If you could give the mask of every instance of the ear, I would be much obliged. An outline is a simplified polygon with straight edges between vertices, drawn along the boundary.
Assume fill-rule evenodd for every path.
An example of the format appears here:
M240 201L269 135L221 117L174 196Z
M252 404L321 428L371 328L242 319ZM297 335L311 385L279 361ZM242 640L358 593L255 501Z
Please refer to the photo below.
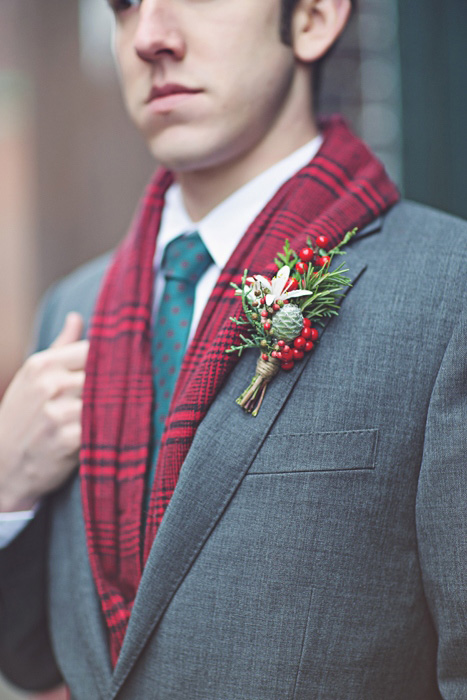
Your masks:
M323 56L335 42L345 27L351 11L351 0L299 0L292 16L292 46L297 59L306 63L314 62Z

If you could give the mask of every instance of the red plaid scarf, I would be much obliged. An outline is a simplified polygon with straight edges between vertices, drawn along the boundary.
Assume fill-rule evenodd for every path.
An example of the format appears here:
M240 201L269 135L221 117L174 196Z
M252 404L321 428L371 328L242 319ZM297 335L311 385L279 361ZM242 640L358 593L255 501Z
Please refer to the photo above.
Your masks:
M153 396L151 372L151 314L154 276L153 265L154 249L166 192L173 179L167 171L159 172L149 186L131 231L118 250L105 278L92 321L84 396L81 462L82 495L90 562L109 633L112 663L117 661L141 575L153 541L177 482L177 478L198 426L237 360L237 356L225 354L225 349L237 341L237 328L228 318L238 313L240 302L233 294L230 281L239 282L245 267L253 273L271 274L274 269L271 262L288 237L298 249L309 236L327 235L336 245L348 230L364 226L389 209L398 199L398 192L387 176L383 167L360 140L353 135L340 118L334 117L321 124L325 142L314 160L284 184L246 232L222 273L208 302L194 338L186 353L173 398L160 449L142 549L141 525L145 475L148 466Z

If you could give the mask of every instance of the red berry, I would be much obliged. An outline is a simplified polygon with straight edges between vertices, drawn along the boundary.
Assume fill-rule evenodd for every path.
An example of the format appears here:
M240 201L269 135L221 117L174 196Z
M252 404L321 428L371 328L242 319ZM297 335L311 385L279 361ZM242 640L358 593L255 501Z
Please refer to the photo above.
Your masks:
M274 303L272 309L273 307L273 311L276 312L280 310L280 306L276 303Z
M294 341L294 346L296 349L301 350L305 347L306 341L304 337L298 336Z
M308 318L304 318L303 323L304 326L307 327L311 327L311 322Z
M281 364L281 368L286 371L293 369L294 365L294 361L292 360L290 361L284 362Z
M289 277L285 286L284 291L287 292L294 291L294 290L298 289L298 282L295 278ZM285 300L284 303L286 303Z
M277 352L276 355L276 359L282 360L282 354L281 352Z
M326 265L328 265L330 262L330 257L328 256L323 256L319 258L318 258L316 262L318 266L323 267Z
M304 352L300 350L296 349L294 349L293 352L293 359L296 361L301 360L304 356Z
M311 339L312 335L312 329L308 327L304 327L301 333L301 337L306 340Z
M304 352L309 352L313 349L314 345L313 342L309 341L307 341L304 350L306 351Z
M291 349L290 346L286 345L284 345L283 348L283 352L285 353L289 353Z
M283 300L283 304L289 304L289 300L288 299L284 299L286 300ZM290 291L292 290L287 290ZM297 284L298 286L298 283Z
M285 341L283 340L279 340L277 344L278 344L280 348L284 348L285 344Z
M267 318L269 314L268 311L265 310L261 312L261 317L266 318Z
M271 355L274 359L275 358L277 357L277 353L276 351L272 351Z
M317 237L316 242L317 245L322 248L326 248L329 243L329 239L327 236L321 235Z
M314 254L313 250L308 247L304 247L306 248L301 249L299 253L299 255L300 259L304 262L310 262L313 260Z
M304 262L299 262L296 264L296 268L297 272L301 275L305 275L308 270L308 265Z
M261 356L263 361L268 361L269 358L267 354L262 354Z
M292 350L289 350L289 352L281 352L281 359L286 362L292 360L293 358L293 354Z
M316 341L318 339L319 335L319 333L317 329L316 328L312 328L311 331L311 339L312 341Z
M267 322L263 324L263 327L266 331L270 330L271 327L271 323L269 322Z

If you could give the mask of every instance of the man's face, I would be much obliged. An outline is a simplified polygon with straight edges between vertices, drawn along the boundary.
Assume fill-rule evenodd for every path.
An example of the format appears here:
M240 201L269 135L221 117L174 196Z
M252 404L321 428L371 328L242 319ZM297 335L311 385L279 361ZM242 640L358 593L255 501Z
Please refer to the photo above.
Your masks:
M281 123L290 118L290 105L297 100L296 72L297 66L292 49L281 43L279 33L281 0L134 0L109 0L116 11L115 46L125 101L131 117L146 139L153 154L158 161L176 171L192 171L228 163L242 157L265 140L280 140ZM308 110L308 97L301 94L299 100Z

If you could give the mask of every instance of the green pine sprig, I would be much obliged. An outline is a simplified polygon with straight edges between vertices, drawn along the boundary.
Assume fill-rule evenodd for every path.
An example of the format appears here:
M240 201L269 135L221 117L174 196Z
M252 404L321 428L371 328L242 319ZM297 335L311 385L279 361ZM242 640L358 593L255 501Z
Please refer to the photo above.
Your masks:
M283 251L278 254L274 261L275 264L279 269L285 265L293 269L299 258L295 251L290 247L290 243L287 238L284 245Z
M346 254L343 249L356 233L357 228L346 233L342 241L329 251L318 248L309 238L306 244L314 250L316 255L328 256L330 260L328 264L322 267L315 268L310 264L305 275L300 275L294 267L300 259L298 255L291 247L289 240L285 241L283 250L277 254L274 262L280 270L285 264L291 269L290 275L299 282L299 288L310 291L310 295L292 298L290 302L298 306L305 317L315 324L323 324L323 319L338 315L340 302L344 288L350 285L350 280L345 274L348 270L343 262L331 270L333 256ZM249 270L245 270L242 278L241 287L231 282L236 294L242 298L242 316L230 319L237 327L249 328L248 336L242 333L239 336L241 343L237 345L231 345L225 353L237 352L241 356L245 349L258 348L268 355L275 349L276 343L271 330L265 331L260 311L265 308L272 314L272 308L263 306L255 305L251 298L251 287L246 285Z
M232 281L231 286L234 288L237 295L242 297L242 307L245 318L238 318L232 317L229 319L238 326L250 326L250 333L249 337L239 334L241 344L235 346L231 345L226 351L226 353L238 352L240 357L244 350L251 348L260 348L266 353L272 352L275 344L270 334L265 330L261 321L261 317L259 307L253 307L248 299L249 289L246 285L246 281L249 271L245 269L240 287Z

